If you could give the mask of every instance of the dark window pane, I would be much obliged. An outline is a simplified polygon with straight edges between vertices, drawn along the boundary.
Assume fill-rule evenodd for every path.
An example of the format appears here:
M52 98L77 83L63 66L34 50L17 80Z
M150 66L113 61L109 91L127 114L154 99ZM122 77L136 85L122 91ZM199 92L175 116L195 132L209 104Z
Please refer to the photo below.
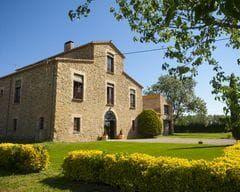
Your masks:
M75 131L79 132L80 130L80 128L81 124L80 126L81 121L80 118L74 118L74 131Z
M135 108L136 106L136 97L135 90L131 89L130 92L130 106L131 108Z
M113 56L108 55L107 58L107 71L113 73L114 71L114 60Z
M108 84L107 87L107 104L110 105L114 105L114 85L112 84Z
M2 88L0 91L0 96L1 98L4 94L4 90Z
M16 131L17 130L17 126L18 120L17 119L13 119L13 130Z
M169 106L168 105L164 105L164 113L165 115L169 115Z
M21 80L17 80L15 83L15 88L14 99L14 103L20 103L21 91Z
M41 117L39 119L39 129L44 129L44 119L45 118Z
M73 85L73 98L76 99L81 99L81 100L83 99L84 91L84 85L83 76L79 75L74 75L74 78L77 80L74 80Z

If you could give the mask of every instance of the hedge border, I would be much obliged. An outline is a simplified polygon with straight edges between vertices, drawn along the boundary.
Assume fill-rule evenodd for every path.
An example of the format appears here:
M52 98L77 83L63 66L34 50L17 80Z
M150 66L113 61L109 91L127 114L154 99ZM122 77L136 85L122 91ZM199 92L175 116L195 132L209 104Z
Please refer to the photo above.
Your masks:
M71 152L64 160L63 167L63 174L70 179L79 181L103 183L119 188L123 191L127 191L176 192L203 192L207 191L216 192L235 192L239 191L240 185L240 143L224 149L224 155L209 162L204 160L190 160L178 158L166 157L154 157L149 155L136 153L132 154L110 154L95 150L75 151Z

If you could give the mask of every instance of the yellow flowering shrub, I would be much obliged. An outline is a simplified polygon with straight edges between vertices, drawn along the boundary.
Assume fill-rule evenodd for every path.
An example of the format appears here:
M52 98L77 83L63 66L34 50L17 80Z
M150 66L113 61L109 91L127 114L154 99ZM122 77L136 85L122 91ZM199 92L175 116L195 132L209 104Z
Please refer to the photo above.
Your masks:
M70 152L68 156L64 159L64 162L62 166L63 168L63 172L65 176L74 180L77 180L91 182L98 182L99 180L99 174L100 172L103 168L103 153L102 151L92 150L82 150L80 151L76 151Z
M3 143L4 144L0 144L0 167L5 168L3 169L10 170L16 172L22 172L26 173L33 172L38 172L46 168L49 162L49 156L47 151L43 146L39 145L31 145L29 144L25 145L21 144Z
M140 190L141 191L164 191L178 192L183 191L187 188L186 187L189 182L189 178L191 174L189 169L191 165L189 161L185 159L166 157L157 157L156 159L155 157L155 162L150 166L146 173L144 180L148 183L147 187Z
M132 191L137 190L141 188L144 188L146 184L144 180L144 175L147 170L155 158L151 156L144 154L134 153L136 154L115 154L117 155L110 154L106 154L103 158L104 165L103 166L103 171L100 173L101 177L100 176L102 182L113 186L117 186L121 188L122 190L127 191Z
M63 172L65 176L75 180L90 182L101 182L119 188L123 191L127 191L132 192L136 191L147 192L240 192L240 142L232 146L224 149L224 155L210 162L203 160L193 160L191 161L186 159L167 157L155 157L144 154L134 153L136 154L109 154L98 151L75 151L70 153L65 159L63 166Z

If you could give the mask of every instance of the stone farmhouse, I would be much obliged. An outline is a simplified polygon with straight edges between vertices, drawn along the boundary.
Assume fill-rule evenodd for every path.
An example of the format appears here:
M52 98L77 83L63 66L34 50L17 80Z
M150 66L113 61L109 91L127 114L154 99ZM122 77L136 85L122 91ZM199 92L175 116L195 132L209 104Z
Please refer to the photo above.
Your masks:
M142 86L124 71L124 56L116 46L111 41L101 42L91 42L81 46L74 48L74 43L70 41L64 44L64 52L35 63L16 70L15 72L6 76L0 78L0 136L5 139L28 140L38 141L49 140L74 141L84 141L95 140L105 132L111 138L115 138L121 131L127 137L131 137L137 135L137 123L136 118L142 112L143 108L151 108L150 104L143 105L143 101L149 102L148 97L142 97ZM157 102L153 109L165 107L162 102Z

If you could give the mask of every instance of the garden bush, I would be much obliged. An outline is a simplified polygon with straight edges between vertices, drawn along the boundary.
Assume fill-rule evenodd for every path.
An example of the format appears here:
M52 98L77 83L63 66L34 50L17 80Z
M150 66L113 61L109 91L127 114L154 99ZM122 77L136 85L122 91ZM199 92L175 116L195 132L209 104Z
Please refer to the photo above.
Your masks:
M162 129L162 124L158 115L154 110L144 110L138 117L138 131L141 136L146 137L150 137L150 138L160 134Z
M0 167L1 167L6 170L17 172L27 173L32 172L38 172L46 168L49 162L49 156L47 151L43 146L37 145L31 145L27 144L25 145L21 144L3 143L4 144L0 144Z
M135 153L130 155L124 154L118 154L116 155L112 154L108 154L104 155L103 160L104 164L103 165L103 169L100 174L101 182L112 186L116 186L120 187L122 191L140 191L140 189L148 187L147 186L147 182L146 184L144 175L147 170L151 164L154 160L154 157L144 154Z
M99 179L100 172L103 168L103 159L102 157L103 153L102 151L92 150L88 150L84 151L76 151L70 152L68 156L64 159L63 168L64 175L74 180L80 180L90 182L99 182L100 177Z
M191 160L168 157L153 157L148 155L135 153L136 154L109 154L98 151L78 151L70 153L68 157L65 160L63 166L63 172L65 176L75 180L90 182L101 182L115 187L119 187L122 191L165 192L227 192L239 192L240 186L240 143L233 146L225 148L223 156L215 159L213 161L197 160Z

